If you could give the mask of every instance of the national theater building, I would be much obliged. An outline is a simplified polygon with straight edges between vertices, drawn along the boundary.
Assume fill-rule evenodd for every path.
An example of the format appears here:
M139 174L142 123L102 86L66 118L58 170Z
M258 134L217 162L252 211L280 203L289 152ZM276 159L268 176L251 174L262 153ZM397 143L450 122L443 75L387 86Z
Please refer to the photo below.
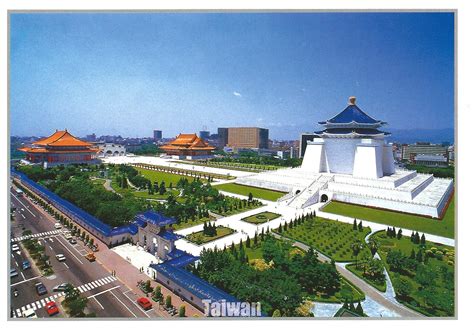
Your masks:
M261 173L236 179L234 183L287 192L279 201L296 208L303 208L319 202L326 202L331 200L410 213L437 218L442 217L452 196L454 187L453 180L448 178L436 178L431 174L424 174L409 170L396 168L391 144L385 141L390 134L380 129L387 123L368 115L357 106L355 97L350 97L348 106L333 117L318 123L323 129L313 132L311 140L306 141L306 150L301 167Z
M72 135L66 130L60 131L56 130L56 132L50 136L44 139L35 142L29 147L20 148L19 150L26 153L26 159L29 163L36 164L41 164L45 167L49 167L57 165L80 164L88 164L97 163L96 155L99 150L90 143L79 139Z
M176 139L160 147L162 149L169 155L176 159L197 159L208 158L212 156L212 151L216 148L208 145L209 144L195 134L179 134Z

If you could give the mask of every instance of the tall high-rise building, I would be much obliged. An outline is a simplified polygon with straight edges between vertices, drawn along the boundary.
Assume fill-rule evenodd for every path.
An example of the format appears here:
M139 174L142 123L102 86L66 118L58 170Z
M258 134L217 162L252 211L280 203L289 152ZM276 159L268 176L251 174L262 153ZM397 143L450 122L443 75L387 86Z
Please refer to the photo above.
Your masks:
M204 130L203 130L199 132L199 137L202 139L207 141L209 139L210 135L210 131Z
M160 130L153 130L153 136L154 140L161 140L162 138L162 131Z
M267 129L255 127L231 127L229 128L218 128L219 141L220 145L235 148L267 149L268 149L269 135L269 130Z
M218 128L218 139L217 144L218 142L218 147L222 149L223 148L227 145L228 141L228 128Z

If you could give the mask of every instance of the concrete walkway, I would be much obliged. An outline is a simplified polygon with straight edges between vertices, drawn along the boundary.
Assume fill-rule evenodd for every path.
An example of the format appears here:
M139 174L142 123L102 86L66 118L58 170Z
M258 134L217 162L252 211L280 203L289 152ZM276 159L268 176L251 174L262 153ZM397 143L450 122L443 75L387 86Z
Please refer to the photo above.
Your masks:
M99 247L99 251L95 253L97 262L99 263L110 272L115 271L117 278L134 293L138 296L142 297L145 294L137 287L137 283L141 280L144 281L151 280L153 288L157 283L145 273L140 272L133 264L128 262L117 253L110 249L104 244L98 240ZM163 296L166 298L167 294L171 296L172 303L178 310L181 305L186 305L186 316L203 316L203 314L193 306L183 300L162 285L160 285ZM154 308L158 315L169 318L170 316L165 310L152 300L150 299Z

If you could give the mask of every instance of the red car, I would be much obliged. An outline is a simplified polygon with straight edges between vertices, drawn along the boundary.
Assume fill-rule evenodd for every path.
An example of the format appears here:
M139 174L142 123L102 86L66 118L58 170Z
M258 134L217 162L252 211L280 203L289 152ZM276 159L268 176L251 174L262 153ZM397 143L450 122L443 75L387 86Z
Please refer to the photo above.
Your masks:
M148 310L152 308L152 304L151 303L147 298L143 297L142 297L138 299L137 302L144 310Z
M59 310L55 302L53 301L49 302L45 305L45 308L49 316L55 315L55 314L59 313Z

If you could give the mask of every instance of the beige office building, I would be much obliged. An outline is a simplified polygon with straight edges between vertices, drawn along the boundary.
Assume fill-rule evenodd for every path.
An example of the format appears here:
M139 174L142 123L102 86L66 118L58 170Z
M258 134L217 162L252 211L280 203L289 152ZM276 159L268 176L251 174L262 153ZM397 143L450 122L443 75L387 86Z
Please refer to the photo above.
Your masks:
M235 127L233 128L227 128L227 139L226 143L228 147L237 148L247 148L268 149L269 130L261 128L253 127Z

